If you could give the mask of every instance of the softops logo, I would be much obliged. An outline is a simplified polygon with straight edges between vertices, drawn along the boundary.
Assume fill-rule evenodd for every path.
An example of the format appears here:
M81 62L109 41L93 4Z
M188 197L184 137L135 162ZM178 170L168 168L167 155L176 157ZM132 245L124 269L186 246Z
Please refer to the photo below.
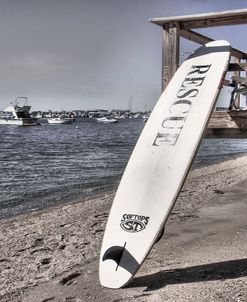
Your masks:
M122 229L128 232L134 233L139 232L145 229L149 221L150 217L133 214L124 214L121 220L121 221L120 225Z

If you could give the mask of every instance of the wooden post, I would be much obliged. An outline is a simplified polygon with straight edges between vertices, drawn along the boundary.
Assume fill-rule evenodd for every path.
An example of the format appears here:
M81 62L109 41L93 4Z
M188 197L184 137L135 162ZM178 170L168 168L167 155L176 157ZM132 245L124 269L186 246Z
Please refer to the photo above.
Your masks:
M247 94L245 97L245 109L247 106ZM246 70L245 75L247 78L247 72ZM245 60L245 61L247 65L247 60Z
M236 109L239 109L240 107L240 96L238 93L235 97L234 105ZM240 77L240 71L236 71L235 70L234 75ZM236 58L235 59L235 63L239 64L241 61L240 59ZM236 82L236 88L240 87L239 86Z
M176 71L179 65L179 38L178 29L173 23L169 23L163 27L163 39L162 60L162 91L165 89L172 77Z

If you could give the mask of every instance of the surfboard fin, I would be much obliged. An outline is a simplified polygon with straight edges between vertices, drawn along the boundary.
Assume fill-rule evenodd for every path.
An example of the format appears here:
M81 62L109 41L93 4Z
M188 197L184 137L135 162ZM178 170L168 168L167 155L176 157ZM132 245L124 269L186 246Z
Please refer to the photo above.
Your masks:
M114 260L118 266L120 262L125 248L126 243L125 243L124 247L119 246L115 246L111 247L107 250L103 256L103 261L110 260ZM116 269L117 271L117 268Z
M119 267L119 266L127 270L130 274L134 274L140 265L137 261L129 252L125 247L126 246L126 242L123 247L119 246L113 246L106 250L106 251L103 256L102 260L104 261L111 260L115 261L117 265L116 270L117 271Z

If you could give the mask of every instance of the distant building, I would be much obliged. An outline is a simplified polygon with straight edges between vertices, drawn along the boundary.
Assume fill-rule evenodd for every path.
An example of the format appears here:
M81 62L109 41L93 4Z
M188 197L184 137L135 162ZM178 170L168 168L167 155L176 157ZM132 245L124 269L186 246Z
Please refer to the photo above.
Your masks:
M73 114L77 117L83 117L87 115L87 111L83 110L72 110Z
M97 110L88 110L87 112L87 116L90 118L94 118L108 116L110 115L110 112L107 110L99 109L95 109Z

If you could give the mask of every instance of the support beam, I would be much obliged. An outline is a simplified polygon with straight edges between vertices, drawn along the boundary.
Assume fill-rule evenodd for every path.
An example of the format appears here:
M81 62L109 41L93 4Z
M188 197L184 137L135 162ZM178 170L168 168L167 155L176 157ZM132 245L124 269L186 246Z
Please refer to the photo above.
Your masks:
M181 37L182 37L196 43L203 45L210 42L214 41L214 40L210 38L199 33L195 32L191 30L186 30L180 29L179 32Z
M162 90L164 90L167 85L176 71L179 65L179 37L177 28L171 25L167 25L163 30L163 39L162 60Z
M228 69L229 72L238 71L247 71L247 63L230 63Z
M186 30L180 29L179 32L180 36L196 43L202 44L203 45L209 42L213 41L213 39L191 30ZM238 59L246 59L247 57L246 53L234 48L231 48L231 55L237 58Z
M241 77L237 75L238 76L234 76L232 77L232 81L233 81L237 83L246 85L247 83L247 78L245 77Z

